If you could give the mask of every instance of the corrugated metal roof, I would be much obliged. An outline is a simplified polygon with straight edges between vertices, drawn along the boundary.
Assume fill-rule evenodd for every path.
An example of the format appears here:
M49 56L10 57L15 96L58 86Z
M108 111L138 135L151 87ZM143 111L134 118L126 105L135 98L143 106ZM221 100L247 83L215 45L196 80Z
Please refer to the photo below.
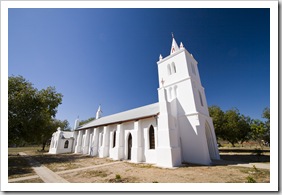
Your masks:
M156 115L159 113L159 103L156 103L152 104L141 107L126 111L111 115L99 118L100 119L94 120L78 128L78 130L92 127L96 127L100 126L107 125L114 123L119 123L131 120L134 120L148 117Z

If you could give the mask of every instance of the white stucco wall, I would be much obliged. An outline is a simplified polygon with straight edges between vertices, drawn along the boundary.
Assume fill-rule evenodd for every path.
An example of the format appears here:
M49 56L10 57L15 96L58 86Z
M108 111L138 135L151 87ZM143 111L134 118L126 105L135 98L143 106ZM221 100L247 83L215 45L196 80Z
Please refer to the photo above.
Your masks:
M73 152L74 138L73 139L74 133L75 132L64 132L58 129L59 130L54 133L53 134L51 140L50 148L49 149L49 153L54 154L64 153L68 153ZM67 148L65 148L65 142L68 141Z
M81 135L81 142L77 141L80 146L75 146L78 148L82 148L76 153L85 153L87 150L89 155L92 147L93 156L105 157L109 157L115 160L128 160L128 137L130 133L132 137L131 160L133 162L139 162L156 163L156 149L149 149L149 129L152 124L155 134L155 148L158 144L157 137L157 120L154 116L150 118L147 118L136 121L131 121L120 124L114 124L104 127L96 127L96 135L94 128L86 130L80 130L82 133L76 132ZM116 133L115 147L113 147L113 135L115 131ZM86 145L88 148L86 151ZM85 143L88 141L90 143ZM85 136L89 136L88 138ZM103 134L103 136L100 135ZM76 137L79 138L79 136Z
M85 129L76 130L74 134L75 143L72 149L77 153L89 154L93 156L97 156L102 158L109 157L115 160L128 160L128 136L132 135L131 162L141 162L157 164L159 166L168 167L179 166L183 162L187 162L207 165L211 163L211 159L219 159L219 155L212 120L209 116L208 107L204 89L201 83L198 67L198 63L186 49L181 46L181 48L167 57L157 62L158 66L159 88L158 90L159 102L152 107L153 103L149 108L158 109L154 117L147 117L153 115L147 115L146 118L142 118L146 108L139 109L138 112L125 112L128 114L119 114L108 117L113 121L106 123L102 118L89 124ZM150 149L149 130L151 125L154 127L155 149ZM61 148L63 141L56 140L54 135L53 144L60 143L57 148ZM127 117L126 122L115 122L122 120L123 117ZM64 149L57 149L56 152L63 153ZM130 115L138 113L138 117L135 118ZM113 146L114 138L115 132L115 146ZM175 45L175 40L173 39Z

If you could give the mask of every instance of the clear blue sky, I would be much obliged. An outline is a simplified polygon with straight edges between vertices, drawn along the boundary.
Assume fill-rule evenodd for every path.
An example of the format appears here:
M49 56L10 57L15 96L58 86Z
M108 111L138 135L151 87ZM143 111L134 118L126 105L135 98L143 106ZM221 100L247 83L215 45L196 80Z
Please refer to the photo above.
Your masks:
M270 9L131 9L9 9L8 22L9 26L8 75L21 75L34 84L36 88L40 89L55 85L57 91L63 94L63 103L59 106L56 118L69 121L71 126L78 115L80 119L94 117L99 104L101 104L104 116L153 103L158 101L157 90L158 86L157 63L160 53L164 57L169 55L171 44L171 32L173 32L177 43L183 42L184 46L195 58L199 62L198 66L201 78L202 84L205 89L208 105L219 105L224 111L236 106L242 114L255 118L261 119L261 115L264 108L270 105Z

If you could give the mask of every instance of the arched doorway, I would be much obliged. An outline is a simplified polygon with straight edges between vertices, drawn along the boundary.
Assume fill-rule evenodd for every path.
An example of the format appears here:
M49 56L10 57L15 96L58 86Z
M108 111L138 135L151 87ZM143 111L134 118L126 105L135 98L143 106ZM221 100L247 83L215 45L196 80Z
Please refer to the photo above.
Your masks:
M131 154L132 142L132 138L131 133L129 133L128 140L127 144L128 142L128 156L127 154L128 158L126 159L131 160Z
M212 135L210 126L209 126L208 122L206 122L205 127L205 131L207 143L209 153L210 157L210 159L216 159L215 145L214 140Z

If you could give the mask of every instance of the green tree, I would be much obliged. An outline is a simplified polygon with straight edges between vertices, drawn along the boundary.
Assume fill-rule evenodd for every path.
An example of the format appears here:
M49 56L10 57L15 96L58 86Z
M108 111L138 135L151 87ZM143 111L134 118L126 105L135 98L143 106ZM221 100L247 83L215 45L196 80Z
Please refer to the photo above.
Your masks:
M61 120L51 118L51 119L48 124L44 127L44 131L42 133L40 138L37 138L40 140L41 138L42 150L43 152L45 149L46 144L49 142L52 135L57 129L59 126L62 130L66 131L70 131L70 129L69 122L66 120L61 121Z
M238 140L243 147L243 143L251 139L251 134L252 136L251 129L251 123L252 119L248 116L240 115L240 120L238 122L239 133L238 136Z
M33 88L31 83L25 80L22 76L17 77L9 77L8 86L8 140L9 144L19 144L24 141L23 137L26 137L26 134L30 128L33 124L32 118L37 117L38 111L32 107L37 104L35 103L36 99L35 99L37 91L35 88Z
M264 122L266 130L264 136L264 140L270 144L270 108L268 107L266 107L263 111L262 117L266 119L265 124Z
M211 106L207 109L209 109L209 113L213 120L214 127L216 136L219 138L224 139L225 129L224 131L224 126L226 122L224 116L224 112L219 108L221 107L215 106Z
M235 144L236 143L240 142L241 144L250 138L250 134L251 130L250 127L250 123L251 119L250 118L240 114L238 109L234 108L233 109L227 110L224 115L225 121L223 129L224 129L223 138L231 143L234 148Z
M252 139L258 142L262 148L262 141L265 137L265 134L267 130L265 124L260 120L256 119L252 121L251 126L252 135Z
M61 104L62 100L62 94L56 92L55 87L49 87L40 91L33 87L32 83L31 83L21 76L10 76L8 82L8 137L9 145L14 144L19 144L23 142L32 143L41 143L46 137L50 135L51 127L52 120L55 116L57 112L57 107Z
M95 120L95 117L91 117L85 120L82 120L79 122L79 126L83 125L91 121Z

